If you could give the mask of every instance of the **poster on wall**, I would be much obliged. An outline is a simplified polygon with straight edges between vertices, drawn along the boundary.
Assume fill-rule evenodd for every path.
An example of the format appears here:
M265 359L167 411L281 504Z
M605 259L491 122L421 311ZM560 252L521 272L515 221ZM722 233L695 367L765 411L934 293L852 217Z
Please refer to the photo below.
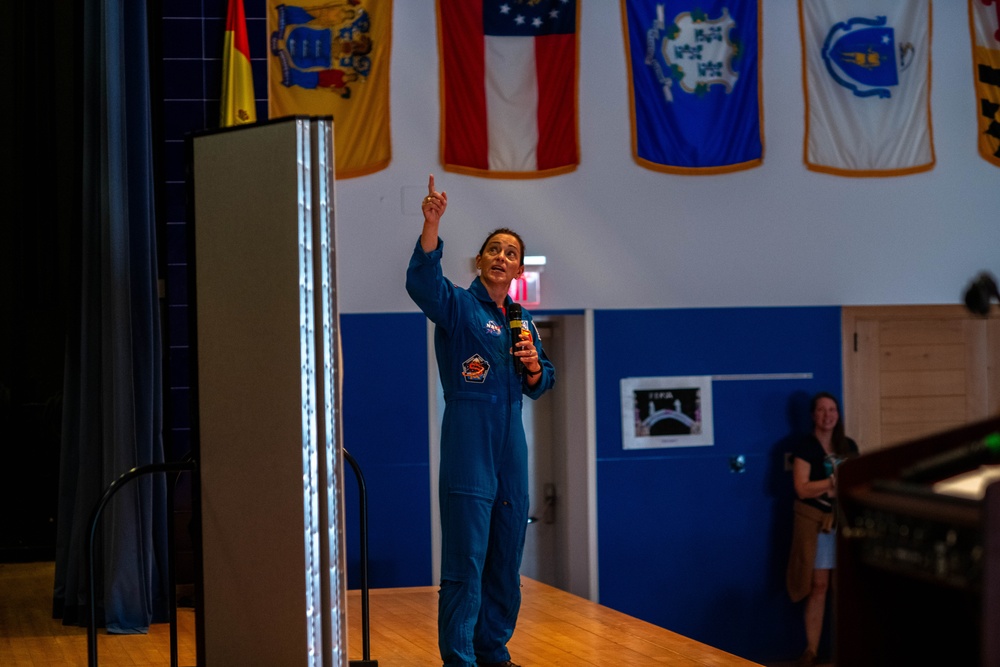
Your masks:
M623 449L641 449L696 446L710 446L714 444L711 376L689 376L685 377L650 377L622 378L621 383L621 394Z

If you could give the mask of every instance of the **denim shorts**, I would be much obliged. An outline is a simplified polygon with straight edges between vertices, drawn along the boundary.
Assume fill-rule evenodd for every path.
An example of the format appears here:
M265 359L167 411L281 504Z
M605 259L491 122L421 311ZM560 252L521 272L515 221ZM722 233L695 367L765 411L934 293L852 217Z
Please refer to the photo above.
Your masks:
M814 564L814 569L831 569L835 568L836 560L836 533L832 532L826 533L821 531L818 535L817 548Z

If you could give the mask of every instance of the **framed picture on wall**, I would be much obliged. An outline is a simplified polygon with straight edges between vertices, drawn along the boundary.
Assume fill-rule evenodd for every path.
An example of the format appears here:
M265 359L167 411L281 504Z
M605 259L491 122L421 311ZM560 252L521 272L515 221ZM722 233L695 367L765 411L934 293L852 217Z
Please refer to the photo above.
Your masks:
M621 396L623 449L641 449L696 446L710 446L714 444L712 401L712 376L690 376L686 377L652 377L622 378L621 383Z

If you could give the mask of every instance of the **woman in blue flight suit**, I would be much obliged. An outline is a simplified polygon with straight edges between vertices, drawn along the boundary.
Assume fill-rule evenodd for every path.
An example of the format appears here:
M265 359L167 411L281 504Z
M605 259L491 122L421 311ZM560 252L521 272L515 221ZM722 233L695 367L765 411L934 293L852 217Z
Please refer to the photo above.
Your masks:
M513 349L506 313L510 283L523 273L524 244L516 233L502 228L490 234L475 260L480 275L464 290L444 278L440 265L443 245L438 236L439 223L447 205L447 193L435 191L432 174L422 206L425 224L407 270L406 288L412 299L435 325L435 349L446 405L442 428L439 489L442 532L442 557L438 620L439 645L444 665L513 667L506 645L513 633L520 604L520 567L528 515L527 447L521 416L522 395L535 399L554 384L554 368L545 355L529 313L522 313L522 338Z

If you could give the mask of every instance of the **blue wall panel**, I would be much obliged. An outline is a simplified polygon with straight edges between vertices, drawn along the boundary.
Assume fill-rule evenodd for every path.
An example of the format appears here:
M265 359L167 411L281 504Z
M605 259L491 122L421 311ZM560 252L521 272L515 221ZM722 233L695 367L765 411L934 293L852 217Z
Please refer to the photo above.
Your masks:
M604 311L595 312L598 523L600 602L616 609L758 662L796 656L804 645L800 607L789 602L784 587L793 493L783 460L792 440L809 429L808 400L815 391L841 392L840 311L839 307ZM620 379L627 377L775 374L810 373L809 379L736 379L713 381L715 446L622 450ZM730 458L741 454L746 458L745 472L731 472Z
M428 426L426 319L422 313L399 314L341 314L344 383L343 398L344 445L362 469L368 494L369 584L373 587L427 586L432 582ZM358 487L350 467L345 465L346 527L349 588L360 587L360 552Z

